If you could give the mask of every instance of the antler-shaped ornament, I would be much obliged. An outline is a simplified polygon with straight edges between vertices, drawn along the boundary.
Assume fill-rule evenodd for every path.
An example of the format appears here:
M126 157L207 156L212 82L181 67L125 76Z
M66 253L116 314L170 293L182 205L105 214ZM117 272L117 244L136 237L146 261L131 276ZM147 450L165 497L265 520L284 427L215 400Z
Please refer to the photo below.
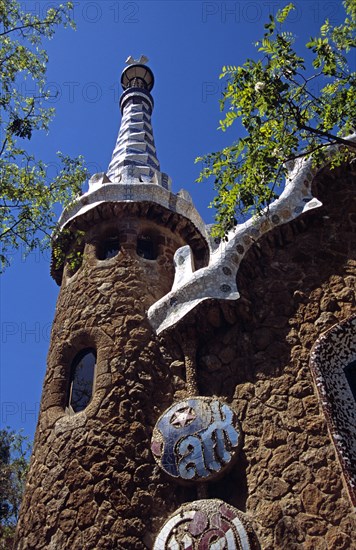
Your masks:
M237 226L227 235L227 240L222 242L215 250L211 249L209 265L193 272L192 253L189 246L182 247L177 250L174 257L176 272L173 286L170 292L150 307L148 311L148 315L150 322L157 334L174 325L202 301L213 298L217 299L234 300L240 298L236 283L236 277L239 266L244 256L253 243L274 227L284 224L296 218L301 214L311 209L319 207L323 204L311 195L311 185L316 173L323 167L313 168L311 158L302 157L297 159L287 178L285 188L279 197L258 216L252 218L243 224ZM329 147L330 157L339 150L339 145ZM345 139L356 142L356 133Z

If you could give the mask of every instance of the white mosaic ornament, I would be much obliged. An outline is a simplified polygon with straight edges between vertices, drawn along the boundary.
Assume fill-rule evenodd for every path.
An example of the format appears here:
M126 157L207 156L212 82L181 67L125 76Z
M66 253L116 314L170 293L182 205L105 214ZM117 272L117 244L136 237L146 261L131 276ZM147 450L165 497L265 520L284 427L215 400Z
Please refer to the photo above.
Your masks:
M185 504L174 513L166 522L157 536L152 550L255 550L259 547L252 527L244 514L220 500L214 499L206 499Z

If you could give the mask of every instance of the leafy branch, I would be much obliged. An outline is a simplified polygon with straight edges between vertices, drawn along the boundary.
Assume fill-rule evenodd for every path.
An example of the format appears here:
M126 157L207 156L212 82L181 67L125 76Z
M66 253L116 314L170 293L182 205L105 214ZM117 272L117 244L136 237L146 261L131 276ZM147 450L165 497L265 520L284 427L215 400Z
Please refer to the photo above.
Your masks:
M327 146L338 144L343 146L333 160L333 166L355 159L356 144L345 137L355 131L356 123L356 75L348 65L348 56L356 46L356 0L344 0L345 19L341 25L333 26L328 20L322 25L319 36L311 38L306 47L313 55L311 66L297 52L294 45L295 37L283 28L290 12L295 7L290 3L274 16L270 15L263 38L256 44L259 56L257 60L248 59L242 66L224 66L220 78L225 79L225 89L219 105L225 116L220 122L220 130L226 131L239 120L246 136L223 150L197 158L205 164L197 181L212 177L217 194L212 204L216 209L216 224L212 234L223 238L237 222L240 216L261 212L276 196L275 190L284 185L288 171L287 163L302 156L312 158L314 166L327 161ZM312 87L320 81L320 91L317 95Z
M59 26L76 28L72 18L73 2L66 2L54 7L49 7L43 17L24 11L17 0L0 0L0 15L4 29L0 34L0 76L2 87L2 95L0 99L0 124L2 128L3 138L0 147L0 176L1 180L0 203L0 271L10 263L10 253L24 244L25 251L29 252L36 247L42 249L50 243L50 235L55 228L55 208L57 204L67 205L80 191L81 186L88 176L82 156L73 159L58 152L58 175L49 179L46 164L26 152L26 144L36 131L47 130L54 115L54 109L46 106L46 102L51 95L46 86L47 54L43 47L43 42L53 37ZM21 84L25 79L31 80L37 92L28 97L21 92Z

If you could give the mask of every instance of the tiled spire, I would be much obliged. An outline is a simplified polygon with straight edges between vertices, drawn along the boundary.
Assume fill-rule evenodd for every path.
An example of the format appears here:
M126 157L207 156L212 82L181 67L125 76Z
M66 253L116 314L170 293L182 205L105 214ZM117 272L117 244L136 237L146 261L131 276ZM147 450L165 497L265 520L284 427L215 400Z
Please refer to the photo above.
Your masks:
M175 194L171 189L171 178L160 170L160 166L156 153L151 123L151 116L153 108L153 99L150 93L154 83L153 72L144 64L149 60L142 56L139 61L130 58L126 61L127 65L121 76L121 83L123 90L120 100L122 119L118 137L107 173L103 172L93 174L89 181L89 189L83 194L77 197L63 212L58 223L61 229L67 227L83 218L95 216L95 211L105 205L130 203L154 205L166 212L175 213L192 228L192 235L196 231L204 241L204 249L208 238L204 222L195 208L188 192L182 189ZM94 217L87 223L97 223Z
M130 176L131 182L156 183L168 189L170 183L167 175L160 172L160 165L156 153L151 122L151 116L153 108L153 99L150 93L153 87L154 81L153 73L145 64L147 59L142 56L138 62L129 57L127 61L128 65L124 70L121 77L121 84L124 91L120 99L120 106L122 114L121 126L107 174L109 178L113 183L121 181L123 175Z

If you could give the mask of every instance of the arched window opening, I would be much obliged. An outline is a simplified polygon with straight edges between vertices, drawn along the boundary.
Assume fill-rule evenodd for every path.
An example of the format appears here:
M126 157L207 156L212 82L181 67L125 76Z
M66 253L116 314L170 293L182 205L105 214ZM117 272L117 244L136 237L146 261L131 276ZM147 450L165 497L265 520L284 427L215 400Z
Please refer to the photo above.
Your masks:
M151 260L155 260L157 258L157 254L155 245L151 237L147 235L142 235L137 238L137 247L136 251L139 256L145 259Z
M352 393L355 400L356 402L356 360L354 361L349 363L344 369L345 375L349 385Z
M116 256L120 251L120 245L119 238L117 236L108 238L99 245L97 249L97 256L99 260L103 260L112 258Z
M69 391L69 397L68 404L72 411L76 413L85 409L89 403L92 397L96 360L96 354L95 349L87 348L76 355L72 364L71 371L71 379Z

